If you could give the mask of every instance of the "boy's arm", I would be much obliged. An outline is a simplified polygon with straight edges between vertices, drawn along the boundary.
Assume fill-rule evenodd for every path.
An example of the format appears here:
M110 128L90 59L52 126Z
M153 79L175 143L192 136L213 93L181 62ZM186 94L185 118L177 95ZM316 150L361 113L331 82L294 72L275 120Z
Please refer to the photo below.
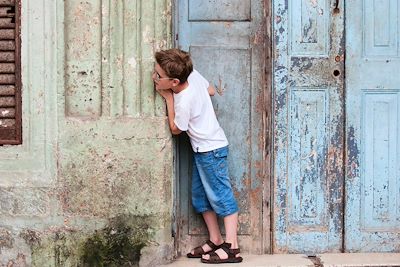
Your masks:
M168 94L163 95L164 99L165 97L167 108L167 113L169 125L171 132L173 135L177 135L181 133L182 131L176 126L174 122L175 116L174 103L174 99L172 93Z

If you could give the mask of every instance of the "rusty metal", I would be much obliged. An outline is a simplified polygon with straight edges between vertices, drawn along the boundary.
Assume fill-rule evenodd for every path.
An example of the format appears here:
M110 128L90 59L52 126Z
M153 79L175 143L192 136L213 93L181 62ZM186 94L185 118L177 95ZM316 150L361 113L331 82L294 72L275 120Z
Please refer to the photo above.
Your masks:
M20 72L21 68L20 57L20 17L19 15L21 10L20 5L20 1L8 0L0 0L0 145L7 144L19 144L22 142L21 93L21 77Z

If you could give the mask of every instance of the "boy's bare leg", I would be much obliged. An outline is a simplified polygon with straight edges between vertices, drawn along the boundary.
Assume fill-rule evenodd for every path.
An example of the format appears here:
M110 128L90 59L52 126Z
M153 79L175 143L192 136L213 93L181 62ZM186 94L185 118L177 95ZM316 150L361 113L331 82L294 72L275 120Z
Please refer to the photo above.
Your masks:
M203 218L207 226L207 227L209 233L209 237L210 241L214 243L215 245L219 245L223 243L223 240L219 227L216 214L214 211L207 211L203 213L202 214ZM205 252L208 252L212 250L212 249L208 244L204 244L202 247ZM193 254L194 252L192 249L191 253Z
M238 214L237 212L235 213L224 217L224 224L226 232L226 241L227 243L231 243L231 249L235 249L238 248L237 232L238 218ZM215 251L221 259L226 259L229 257L228 256L224 250L220 249L219 249ZM202 258L208 260L210 256L210 255L206 254L202 256ZM238 255L235 256L239 256L239 253Z
M238 221L238 214L237 212L235 213L224 217L224 222L226 233L226 242L232 244L231 247L233 249L237 249L238 247L237 233Z

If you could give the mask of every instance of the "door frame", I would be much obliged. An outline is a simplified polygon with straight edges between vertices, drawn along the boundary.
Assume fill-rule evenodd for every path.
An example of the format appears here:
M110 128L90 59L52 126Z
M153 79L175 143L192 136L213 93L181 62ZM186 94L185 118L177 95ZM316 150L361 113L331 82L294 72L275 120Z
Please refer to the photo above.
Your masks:
M273 166L274 147L273 132L274 132L273 125L274 116L273 111L273 39L273 1L264 0L264 9L265 19L264 17L265 24L264 28L265 32L264 39L264 54L265 52L264 61L264 110L263 122L264 136L264 149L263 153L264 165L263 169L264 171L263 200L263 210L262 214L263 220L263 245L262 243L263 254L273 254L273 208L273 176L274 171Z
M261 166L263 181L262 190L262 227L261 249L260 254L272 254L273 248L272 238L273 214L272 207L273 195L271 190L273 187L273 166L272 162L273 158L273 95L273 74L272 70L273 62L272 45L273 35L272 37L273 2L269 1L263 0L264 15L262 29L252 41L258 42L263 41L264 58L262 67L263 71L263 94L261 103L253 103L262 113L262 124L261 128L263 133L259 138L262 139L263 146L258 148L262 150L262 166ZM178 138L173 137L173 162L174 166L173 175L174 179L173 184L173 207L172 230L172 235L174 239L174 248L176 256L181 256L180 246L180 242L182 234L181 230L180 201L180 186L179 182L181 174L179 170L180 168L179 155L180 155ZM179 0L171 0L172 28L172 47L178 47L179 42L178 38L179 16L178 12L179 4Z

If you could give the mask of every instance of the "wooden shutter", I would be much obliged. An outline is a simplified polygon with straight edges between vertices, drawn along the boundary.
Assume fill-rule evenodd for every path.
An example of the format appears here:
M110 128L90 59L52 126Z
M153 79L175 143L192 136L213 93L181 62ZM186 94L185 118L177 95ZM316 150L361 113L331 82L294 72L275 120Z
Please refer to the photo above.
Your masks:
M0 0L0 145L7 144L20 144L22 141L21 104L21 100L20 47L20 7L19 0Z

